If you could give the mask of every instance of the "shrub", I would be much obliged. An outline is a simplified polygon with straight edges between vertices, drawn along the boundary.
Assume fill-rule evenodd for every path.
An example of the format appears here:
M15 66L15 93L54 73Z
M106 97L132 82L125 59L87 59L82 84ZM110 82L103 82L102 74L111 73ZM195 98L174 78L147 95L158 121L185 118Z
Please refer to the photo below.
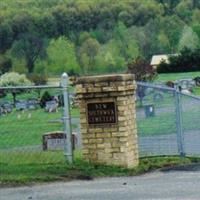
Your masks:
M6 96L5 90L0 89L0 98L2 98Z
M35 85L45 85L47 82L47 76L45 75L34 74L30 74L28 77L30 81L31 80Z
M166 73L185 72L200 71L200 47L199 49L191 50L186 48L182 50L179 55L171 56L169 58L169 63L163 62L161 62L157 69L158 73Z
M153 80L156 76L157 75L156 71L147 61L139 57L134 60L133 60L129 63L128 63L127 67L128 65L128 71L126 72L134 74L135 75L135 79L138 81L149 81Z
M24 74L19 74L15 72L9 72L11 73L6 73L1 76L0 79L0 86L6 87L7 86L28 86L32 85L31 81L28 80Z
M197 86L200 86L200 76L198 76L194 78L194 80Z
M166 86L173 88L174 88L175 85L173 81L167 81L166 84Z
M42 96L40 100L40 105L43 109L45 106L47 101L51 101L53 98L48 91L45 91Z
M4 87L13 86L28 86L32 85L31 81L28 80L24 74L19 74L15 72L9 72L11 73L6 73L0 77L0 86ZM16 102L16 95L21 93L27 90L25 89L17 89L16 88L6 91L9 92L12 94L13 98L14 106Z

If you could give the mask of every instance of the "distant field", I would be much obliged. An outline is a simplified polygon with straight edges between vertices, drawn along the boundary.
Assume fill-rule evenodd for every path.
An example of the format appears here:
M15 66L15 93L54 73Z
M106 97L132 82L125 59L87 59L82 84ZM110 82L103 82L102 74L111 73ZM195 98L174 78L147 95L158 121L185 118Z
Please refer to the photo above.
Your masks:
M189 72L185 73L187 72L183 73L173 73L159 74L155 81L171 81L179 79L192 78L196 78L194 77L200 76L200 71L198 72Z

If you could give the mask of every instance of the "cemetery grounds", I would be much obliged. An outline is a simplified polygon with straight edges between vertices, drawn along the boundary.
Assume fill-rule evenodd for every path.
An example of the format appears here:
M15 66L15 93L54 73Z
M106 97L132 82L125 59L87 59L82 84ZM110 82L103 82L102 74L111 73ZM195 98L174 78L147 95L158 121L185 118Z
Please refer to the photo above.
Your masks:
M122 175L133 175L164 166L170 163L172 164L188 163L200 160L197 158L189 158L181 159L178 157L172 157L164 158L157 157L149 159L144 157L149 156L147 152L153 152L157 156L169 156L167 155L175 156L179 154L175 142L176 138L174 137L176 130L176 120L174 98L172 94L163 92L163 100L154 102L153 97L153 93L146 96L146 102L154 105L156 115L152 117L146 117L143 106L137 101L137 122L139 138L139 144L141 155L141 164L137 169L131 170L127 170L115 167L99 166L92 165L83 161L81 157L81 150L74 150L75 160L73 165L67 164L63 150L58 151L42 151L42 138L43 134L54 131L63 131L63 125L61 121L63 108L59 107L57 112L47 113L44 109L39 107L33 110L24 110L18 111L14 108L11 113L0 116L0 172L1 176L0 180L0 184L21 184L29 182L59 180L63 180L75 178L86 178L91 176ZM185 98L184 102L185 106L183 119L185 125L184 130L197 132L200 130L199 115L199 111L197 108L199 101L188 104L191 100ZM78 131L79 123L79 109L75 107L71 107L71 116L75 119L72 125L73 131ZM24 100L37 97L38 91L30 91L17 95L17 100ZM53 95L61 94L59 89L48 91ZM12 102L12 95L8 95L2 100ZM153 143L156 149L149 149ZM146 142L146 140L155 142L152 143ZM165 144L163 148L162 144L164 140ZM155 136L158 136L156 141Z

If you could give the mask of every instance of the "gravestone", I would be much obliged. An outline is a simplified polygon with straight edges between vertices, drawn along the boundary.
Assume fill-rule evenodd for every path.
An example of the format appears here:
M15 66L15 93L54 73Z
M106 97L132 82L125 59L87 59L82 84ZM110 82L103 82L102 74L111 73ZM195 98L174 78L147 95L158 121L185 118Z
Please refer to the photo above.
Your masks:
M175 85L177 89L178 87L180 91L187 93L191 93L192 90L195 86L195 81L192 79L182 79L175 81Z
M59 131L55 131L57 132L52 132L46 133L42 136L43 148L44 151L51 150L51 151L56 150L64 150L65 146L67 145L66 136L64 133L65 132ZM77 146L77 135L74 131L72 134L72 147L74 150Z
M6 114L11 113L13 109L13 105L12 104L8 102L3 102L5 103L1 103L0 106L0 114Z
M16 110L19 111L26 110L27 108L27 102L25 101L17 101L15 107L16 105Z
M63 150L65 145L66 145L66 135L62 132L54 132L52 133L47 133L43 135L43 150Z
M5 109L7 113L11 113L13 109L13 105L12 104L7 102L8 103L4 103L3 105L4 111Z
M35 99L29 99L27 102L27 109L31 110L35 110L38 106L38 101Z
M119 75L110 75L100 76L82 77L78 78L76 87L77 97L79 100L81 129L83 148L83 154L85 159L93 163L98 163L110 165L116 165L130 168L137 166L139 161L138 156L138 147L137 134L136 121L135 98L135 92L136 86L133 75L129 74L123 74Z
M57 112L58 107L58 103L54 100L50 101L47 101L45 104L45 111L48 112Z

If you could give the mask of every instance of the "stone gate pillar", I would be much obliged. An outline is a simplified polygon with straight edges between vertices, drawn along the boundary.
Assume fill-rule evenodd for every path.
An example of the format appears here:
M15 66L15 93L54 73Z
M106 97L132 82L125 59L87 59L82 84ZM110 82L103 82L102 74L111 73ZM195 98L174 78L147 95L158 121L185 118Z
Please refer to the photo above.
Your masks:
M96 76L80 77L77 81L76 88L77 96L80 101L80 113L81 129L83 148L83 154L85 159L93 163L98 163L110 165L116 165L130 168L137 166L139 161L138 156L138 147L137 136L136 121L135 98L135 92L136 86L133 75L129 74L121 74L119 75L112 75Z

